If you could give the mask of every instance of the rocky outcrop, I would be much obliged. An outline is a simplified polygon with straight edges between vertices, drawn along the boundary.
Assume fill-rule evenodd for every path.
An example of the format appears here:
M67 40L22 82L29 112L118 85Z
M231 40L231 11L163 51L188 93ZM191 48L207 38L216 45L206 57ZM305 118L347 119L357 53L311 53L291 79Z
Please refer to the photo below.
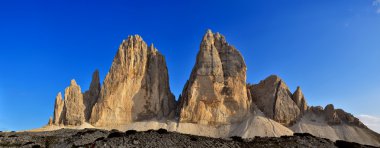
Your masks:
M308 112L310 112L319 116L322 116L324 114L324 110L322 106L312 106L308 108Z
M267 78L256 85L250 86L249 88L251 92L253 103L256 104L259 109L268 117L284 125L288 126L296 121L300 114L300 110L297 105L292 99L292 95L289 89L285 83L278 76L272 75Z
M62 96L61 92L59 92L56 97L55 101L54 114L53 119L53 123L54 125L58 125L62 123L63 119L62 113L63 115L64 101L62 100Z
M293 100L296 104L300 110L300 113L303 114L307 111L308 107L306 101L306 100L302 91L300 87L297 87L296 91L293 93L292 98Z
M213 33L209 29L204 36L197 56L196 63L192 71L190 78L187 82L180 98L179 110L179 121L209 125L228 124L240 121L246 116L249 111L251 103L247 96L246 81L246 66L243 58L239 51L227 43L224 37L218 33Z
M170 90L168 72L164 58L153 45L148 46L139 35L131 36L122 42L114 59L110 70L101 87L98 70L94 72L89 90L82 94L79 86L73 79L70 86L66 88L63 100L60 92L55 99L54 115L44 130L58 129L64 127L83 128L126 129L143 130L162 128L177 132L204 136L221 137L240 136L246 138L251 138L257 136L285 136L293 133L304 132L335 140L345 140L368 144L379 145L380 141L379 135L368 128L355 117L341 109L335 109L333 105L328 105L324 108L319 106L315 107L307 105L305 97L300 87L292 94L283 80L277 76L273 75L255 85L246 85L246 66L242 56L239 51L227 43L224 37L218 33L212 33L209 29L203 38L194 68L180 96L178 107ZM85 123L89 121L92 125Z
M353 125L364 128L367 128L360 120L352 115L353 114L348 113L341 109L336 109L335 111L340 119L341 119L341 121L350 125Z
M328 123L333 125L336 124L341 124L341 121L338 116L335 110L333 105L331 104L330 104L326 106L324 110L325 114L326 120Z
M327 123L331 125L339 125L344 123L349 125L353 125L358 127L367 128L363 123L359 121L360 120L352 115L353 114L348 113L341 109L335 109L333 105L331 104L330 104L325 107L324 112Z
M124 125L136 121L155 119L167 118L175 115L175 99L170 90L168 72L164 58L152 44L149 48L140 36L136 35L135 36L131 36L121 44L112 64L111 68L104 81L100 94L99 100L93 108L90 120L91 123L97 126Z
M90 117L91 117L92 109L95 104L97 101L98 100L101 88L99 76L99 72L97 69L93 74L92 79L89 90L84 93L83 96L84 103L85 107L85 117L86 121L89 121Z
M81 89L79 85L77 85L76 81L73 79L71 82L70 86L65 89L64 110L64 120L63 120L65 125L80 125L84 123L85 121L85 107L83 99L83 95L81 91Z

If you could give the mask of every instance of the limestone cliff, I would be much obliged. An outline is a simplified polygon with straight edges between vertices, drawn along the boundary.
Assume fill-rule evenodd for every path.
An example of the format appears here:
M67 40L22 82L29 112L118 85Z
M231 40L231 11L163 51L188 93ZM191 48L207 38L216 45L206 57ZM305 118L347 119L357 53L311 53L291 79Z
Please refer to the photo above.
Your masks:
M213 33L209 29L204 36L197 56L196 63L192 71L190 78L187 82L180 98L179 110L179 122L185 122L196 123L208 125L223 124L228 124L240 121L246 116L250 109L250 100L248 99L246 85L246 66L242 56L239 51L227 43L224 37L218 33Z
M113 61L111 68L104 81L100 94L99 100L93 108L90 120L91 123L97 126L124 125L136 121L155 119L167 118L174 115L175 105L175 99L170 90L168 72L164 58L152 44L149 48L140 36L136 35L130 37L122 42Z
M302 91L300 87L297 87L296 91L293 93L292 98L293 100L296 104L300 110L301 114L303 114L307 111L308 107L306 101L306 100Z
M289 89L285 83L278 76L272 75L267 78L256 85L250 86L250 91L252 96L253 104L254 102L257 106L267 117L272 119L287 126L290 125L296 121L300 114L300 110L297 105L292 99L292 95Z
M83 98L83 94L81 93L81 89L79 85L78 86L74 78L71 82L70 86L65 89L64 100L62 100L62 94L60 93L56 96L54 112L53 121L52 119L52 124L57 125L79 125L83 124L86 120L85 119L85 107Z
M64 102L62 99L62 95L61 92L59 92L56 97L55 101L54 114L53 119L53 123L54 125L58 125L61 124L63 119L61 118L63 117L62 114L63 114Z
M127 37L120 46L102 86L100 85L99 72L94 71L89 90L82 94L80 86L72 79L70 86L66 88L63 100L61 92L56 96L53 117L48 124L57 129L64 127L91 127L109 129L113 128L120 129L147 129L166 128L170 130L185 133L207 136L220 137L241 136L245 138L251 138L255 136L280 136L304 132L334 140L344 140L380 146L380 135L367 128L359 119L341 109L335 109L333 105L328 105L324 108L320 106L308 106L306 99L300 87L295 90L293 94L283 80L277 76L273 75L254 85L246 85L246 72L247 68L243 58L239 51L229 44L220 33L212 33L209 29L202 39L195 65L179 99L179 104L177 105L174 97L170 90L168 72L165 59L153 45L148 46L139 35Z
M84 123L85 121L85 106L83 102L83 94L82 94L80 86L78 85L77 84L75 80L71 80L71 85L65 89L64 108L63 112L64 114L64 119L63 121L65 125L80 125Z

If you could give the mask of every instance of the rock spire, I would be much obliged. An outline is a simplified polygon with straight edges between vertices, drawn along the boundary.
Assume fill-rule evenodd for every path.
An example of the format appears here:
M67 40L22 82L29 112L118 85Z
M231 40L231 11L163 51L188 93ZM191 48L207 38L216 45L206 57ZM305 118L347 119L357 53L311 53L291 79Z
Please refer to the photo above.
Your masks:
M227 43L224 37L218 33L212 33L211 30L208 30L201 43L195 66L192 71L191 75L184 88L180 99L179 110L179 118L180 122L188 122L208 125L219 124L228 124L240 121L247 115L250 109L250 100L248 99L246 85L246 66L243 58L239 51Z
M147 45L139 35L129 36L127 40L124 40L120 46L114 59L110 70L105 79L100 93L99 100L93 108L90 121L93 124L97 126L122 125L137 121L173 117L175 113L175 99L170 90L168 72L164 58L153 45L149 47Z

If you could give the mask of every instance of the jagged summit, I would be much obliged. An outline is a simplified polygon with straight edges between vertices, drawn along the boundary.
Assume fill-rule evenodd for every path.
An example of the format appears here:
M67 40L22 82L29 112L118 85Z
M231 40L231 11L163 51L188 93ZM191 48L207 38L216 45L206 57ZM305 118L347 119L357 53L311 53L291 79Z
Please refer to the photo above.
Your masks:
M134 35L123 41L115 57L110 70L105 79L101 89L99 99L92 111L90 122L91 123L98 126L117 125L127 124L136 121L154 119L169 118L170 116L174 116L175 100L170 90L166 63L163 56L152 46L148 47L147 45L139 35Z
M299 85L294 93L293 92L292 98L293 100L296 104L300 110L301 114L304 114L307 110L308 108L306 100L300 86Z
M292 94L285 81L276 75L272 75L257 84L251 85L246 83L246 74L247 68L243 57L237 49L228 43L222 34L207 30L201 41L195 64L180 96L178 105L170 89L168 71L164 57L152 43L149 47L139 35L130 36L121 43L114 58L110 69L101 85L98 70L94 71L89 89L83 93L74 78L66 89L63 98L61 92L56 95L53 119L48 121L51 127L61 128L70 127L78 128L87 127L124 130L128 129L143 130L163 128L173 131L190 134L215 137L223 137L240 136L246 138L251 138L257 136L277 136L291 135L295 133L310 133L317 136L334 140L344 140L373 145L380 146L380 135L370 130L357 118L341 109L335 109L333 105L328 105L324 108L319 106L308 106L304 93L299 86Z
M75 79L72 79L70 83L70 86L78 86Z
M180 110L179 121L184 122L196 123L208 125L230 124L236 122L242 121L247 115L251 105L247 95L246 84L246 67L242 55L233 47L226 42L223 36L218 33L215 34L208 30L203 38L194 68L188 81L182 93L179 106Z

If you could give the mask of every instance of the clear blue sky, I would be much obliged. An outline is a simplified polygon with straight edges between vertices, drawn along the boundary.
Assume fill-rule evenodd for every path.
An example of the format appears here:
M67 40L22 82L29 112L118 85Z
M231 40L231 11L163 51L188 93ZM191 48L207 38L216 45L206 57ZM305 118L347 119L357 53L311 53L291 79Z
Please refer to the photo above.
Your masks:
M241 51L248 66L248 82L256 83L272 74L276 74L283 78L293 92L297 85L301 85L310 105L324 105L331 103L356 115L364 115L380 116L380 1L367 0L269 0L225 1L221 0L209 1L190 1L186 3L178 0L166 1L103 1L64 0L48 1L33 0L28 1L12 0L1 0L0 7L0 130L19 130L39 127L47 123L49 117L53 114L54 100L57 93L69 85L71 79L75 78L84 91L88 89L92 73L96 69L100 70L101 79L103 80L110 67L114 56L121 41L130 35L139 33L148 44L153 43L166 56L170 77L170 83L173 93L178 97L194 65L196 56L202 36L208 28L225 35L228 42Z

